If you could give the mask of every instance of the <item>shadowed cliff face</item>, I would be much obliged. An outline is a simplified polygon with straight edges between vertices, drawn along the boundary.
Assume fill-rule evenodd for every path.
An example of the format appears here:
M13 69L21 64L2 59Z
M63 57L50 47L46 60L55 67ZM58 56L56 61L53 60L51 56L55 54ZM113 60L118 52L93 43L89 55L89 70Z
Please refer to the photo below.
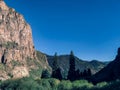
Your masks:
M115 60L110 63L104 68L96 74L93 76L92 77L90 80L91 81L96 84L96 83L104 81L110 81L118 79L120 79L120 48L118 48L117 56L116 56Z
M29 72L33 71L31 70L36 70L41 68L40 64L41 64L40 60L37 58L33 43L32 36L31 28L27 22L25 21L23 16L15 11L13 8L9 8L5 3L3 0L0 0L0 80L5 80L11 78L18 78L25 77L30 75ZM44 59L46 58L43 54ZM46 65L48 65L47 63ZM40 78L40 75L39 76Z

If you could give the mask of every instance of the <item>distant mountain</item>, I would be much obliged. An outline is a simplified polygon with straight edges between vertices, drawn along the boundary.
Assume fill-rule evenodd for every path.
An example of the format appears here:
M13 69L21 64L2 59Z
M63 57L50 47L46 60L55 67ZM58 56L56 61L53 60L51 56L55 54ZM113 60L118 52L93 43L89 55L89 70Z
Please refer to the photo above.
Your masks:
M96 83L106 81L110 81L118 79L120 79L120 47L118 50L118 53L114 61L111 62L105 67L97 73L91 77L90 81L91 81L96 84Z
M90 68L92 72L92 74L94 74L99 71L107 65L107 63L101 62L96 60L90 61L86 61L82 60L77 57L75 57L76 61L75 59L76 69L76 70L79 69L81 71L86 70L84 69ZM69 69L69 55L61 55L59 56L58 57L58 63L62 71L62 75L65 77L66 77ZM47 59L50 66L52 67L53 60L54 56L51 56L47 55Z

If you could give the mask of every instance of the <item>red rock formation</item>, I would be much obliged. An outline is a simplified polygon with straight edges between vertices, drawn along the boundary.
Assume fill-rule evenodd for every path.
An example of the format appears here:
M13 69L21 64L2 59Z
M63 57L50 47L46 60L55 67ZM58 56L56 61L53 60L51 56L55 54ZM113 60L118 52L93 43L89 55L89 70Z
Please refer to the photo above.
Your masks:
M41 62L37 59L32 38L32 34L30 25L25 21L23 16L15 11L13 8L9 8L5 3L3 0L0 0L0 61L1 59L0 68L0 80L4 80L8 79L12 77L13 78L19 78L27 76L29 76L29 71L36 69L36 70L40 68L39 65Z

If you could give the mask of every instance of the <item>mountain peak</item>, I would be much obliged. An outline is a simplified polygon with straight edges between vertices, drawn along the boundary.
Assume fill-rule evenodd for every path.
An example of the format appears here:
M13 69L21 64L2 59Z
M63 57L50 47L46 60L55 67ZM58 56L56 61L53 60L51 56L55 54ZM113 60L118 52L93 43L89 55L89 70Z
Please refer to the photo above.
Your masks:
M105 67L93 76L91 77L91 81L96 84L96 83L106 81L110 81L118 79L120 79L120 68L119 70L120 66L120 48L118 48L117 54L116 58Z
M120 48L118 48L117 55L115 59L115 61L120 61Z
M120 55L120 48L119 46L117 54Z
M9 9L7 5L5 4L4 0L0 0L0 9L3 10L8 10Z

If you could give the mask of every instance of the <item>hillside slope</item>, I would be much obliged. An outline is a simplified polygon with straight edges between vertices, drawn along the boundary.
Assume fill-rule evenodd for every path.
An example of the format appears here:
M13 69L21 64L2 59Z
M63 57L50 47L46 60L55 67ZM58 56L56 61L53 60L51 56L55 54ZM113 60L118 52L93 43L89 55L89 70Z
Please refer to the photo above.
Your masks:
M90 81L91 81L96 84L96 83L106 81L110 81L118 79L120 79L120 49L119 47L117 55L115 59L116 60L114 60L111 62L104 68L97 73L93 76L91 77Z
M79 69L81 71L86 70L84 69L90 68L92 72L92 74L94 74L100 70L107 65L106 64L106 63L101 62L96 60L90 61L85 61L80 59L76 57L75 56L76 61L75 59L76 69L76 70ZM69 67L69 55L62 55L58 56L58 63L62 71L62 74L66 77ZM53 59L55 57L47 55L47 59L50 66L52 67Z

